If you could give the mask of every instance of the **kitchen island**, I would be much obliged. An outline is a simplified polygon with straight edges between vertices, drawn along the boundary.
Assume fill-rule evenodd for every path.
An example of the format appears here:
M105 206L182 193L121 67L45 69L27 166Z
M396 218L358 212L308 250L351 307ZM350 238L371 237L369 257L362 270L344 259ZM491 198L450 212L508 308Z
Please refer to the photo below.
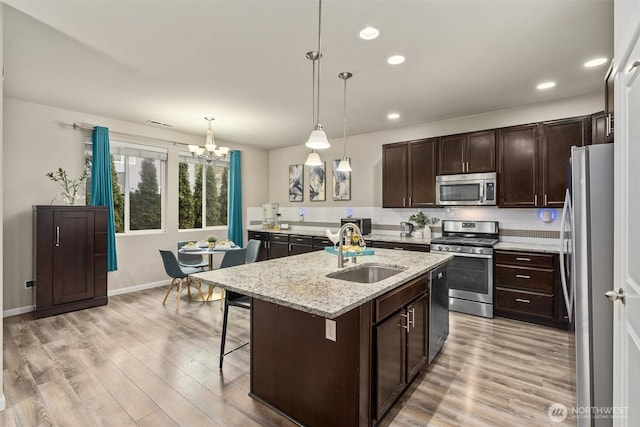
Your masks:
M358 264L347 263L344 269L337 268L337 256L322 251L194 274L194 278L253 298L251 317L251 396L261 401L300 424L311 426L371 426L377 424L426 362L428 353L429 272L448 262L452 255L377 249L375 255L358 257ZM367 264L378 264L401 268L397 274L374 283L359 283L327 277L338 272L361 267Z

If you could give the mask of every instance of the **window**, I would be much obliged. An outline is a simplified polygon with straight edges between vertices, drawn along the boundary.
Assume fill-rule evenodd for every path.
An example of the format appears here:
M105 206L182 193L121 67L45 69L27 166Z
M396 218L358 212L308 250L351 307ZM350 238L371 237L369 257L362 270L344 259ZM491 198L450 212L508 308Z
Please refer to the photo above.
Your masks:
M164 186L167 155L167 150L154 147L111 141L112 182L115 224L116 233L127 233L132 231L149 230L159 230L163 228L164 221L165 191ZM88 143L88 155L91 156L91 144ZM90 190L90 182L87 186Z
M178 196L179 212L179 229L195 229L227 225L228 171L228 162L218 161L209 163L194 158L187 153L181 154L178 174L179 192Z

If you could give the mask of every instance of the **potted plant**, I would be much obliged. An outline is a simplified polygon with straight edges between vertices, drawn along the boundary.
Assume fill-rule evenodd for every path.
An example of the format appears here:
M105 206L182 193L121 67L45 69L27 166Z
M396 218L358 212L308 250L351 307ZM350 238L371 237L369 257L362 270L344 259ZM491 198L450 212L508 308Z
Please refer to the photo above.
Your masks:
M217 243L217 238L214 236L210 236L207 238L209 249L214 249L215 247L216 241Z
M425 238L425 226L428 231L426 234L426 238L431 238L431 231L429 227L432 223L434 225L439 222L439 218L431 218L423 212L420 211L410 216L409 221L415 225L415 228L421 232L421 238Z
M83 187L84 182L88 176L89 172L89 165L87 160L85 160L85 166L81 175L76 179L70 179L65 170L60 167L54 172L50 172L45 175L51 179L51 180L58 183L62 188L63 192L57 194L51 202L52 203L59 197L63 197L66 203L70 205L79 204L84 197L80 191Z

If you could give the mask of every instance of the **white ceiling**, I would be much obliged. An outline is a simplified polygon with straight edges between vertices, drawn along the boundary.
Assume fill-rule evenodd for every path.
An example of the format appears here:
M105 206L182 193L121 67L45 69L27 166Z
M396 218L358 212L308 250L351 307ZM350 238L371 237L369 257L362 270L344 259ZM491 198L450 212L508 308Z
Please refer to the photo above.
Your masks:
M206 127L204 116L215 116L214 135L221 140L271 148L304 144L312 127L312 68L304 53L317 48L318 1L312 0L108 1L45 1L3 0L12 7L5 7L4 38L5 96L142 124L151 119L176 125L175 130L204 136ZM343 113L343 83L336 74L348 70L355 75L348 82L348 135L462 116L602 91L606 65L592 69L583 68L584 61L601 56L611 58L613 50L613 0L348 0L323 1L321 99L320 119L330 139L342 137ZM372 42L358 39L358 31L369 24L381 29L381 36ZM386 58L393 54L405 55L406 63L396 66L387 65ZM546 92L534 89L543 80L555 80L558 86ZM392 111L400 113L402 118L392 122L385 117Z

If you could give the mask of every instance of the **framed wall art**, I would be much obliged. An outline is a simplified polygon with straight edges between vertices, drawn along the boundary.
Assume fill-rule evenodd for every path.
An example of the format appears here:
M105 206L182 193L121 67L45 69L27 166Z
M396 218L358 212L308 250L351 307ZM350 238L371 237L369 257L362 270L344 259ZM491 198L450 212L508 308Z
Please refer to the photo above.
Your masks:
M298 164L294 165L289 165L289 202L302 202L304 199L304 168L302 164Z
M326 179L325 172L325 161L321 166L314 166L310 168L309 175L309 193L310 191L309 200L312 201L326 201L325 188L325 183Z
M341 159L337 159L332 161L333 170L332 177L332 181L333 201L344 201L351 200L351 195L350 197L351 189L350 178L351 172L342 172L337 170L338 166L340 163Z

